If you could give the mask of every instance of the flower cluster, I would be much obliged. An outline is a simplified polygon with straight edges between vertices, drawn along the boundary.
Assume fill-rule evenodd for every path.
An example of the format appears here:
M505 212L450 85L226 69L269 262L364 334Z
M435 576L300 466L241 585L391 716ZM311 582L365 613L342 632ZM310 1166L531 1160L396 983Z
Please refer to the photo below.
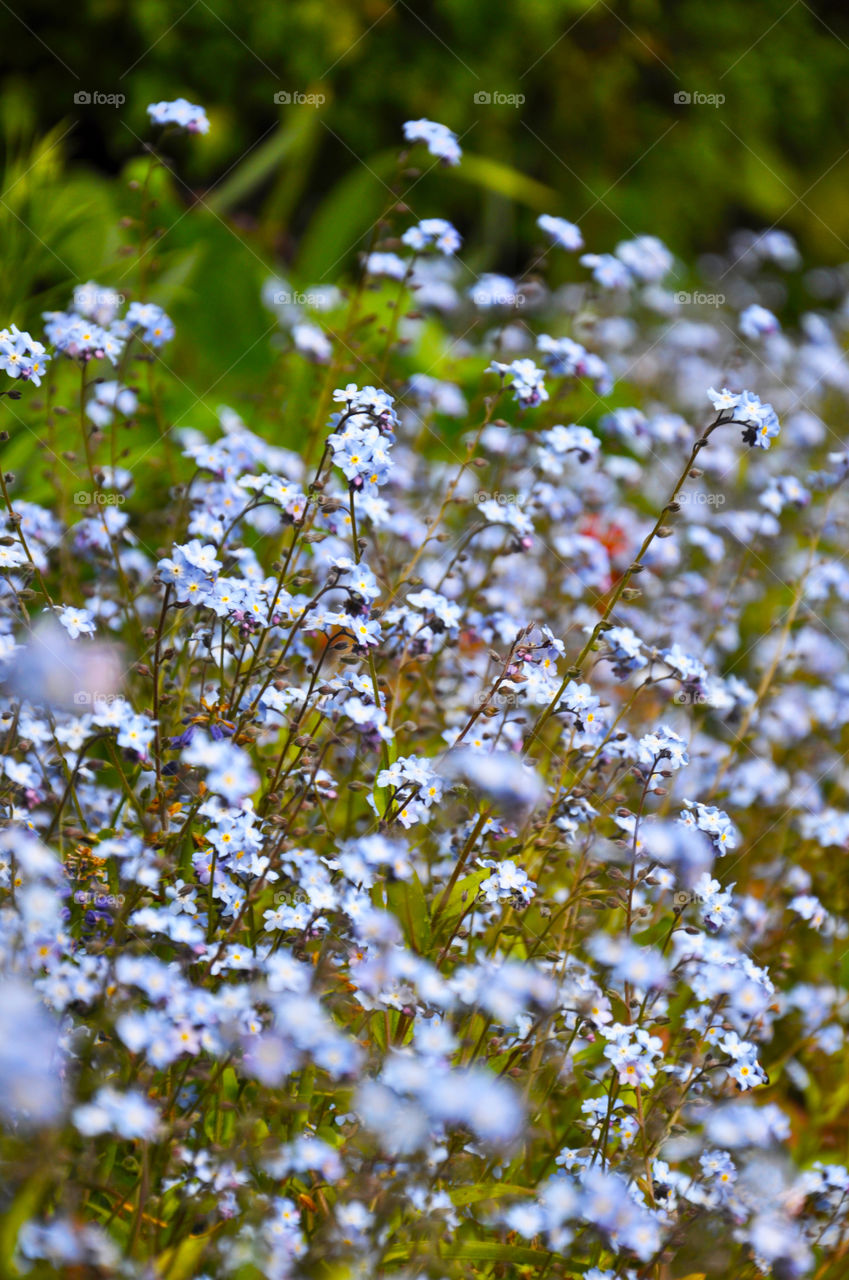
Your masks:
M403 243L418 252L432 248L443 254L449 255L457 252L461 245L461 238L455 228L446 220L439 218L429 218L408 229L401 237Z
M422 118L423 119L407 121L403 127L404 138L410 142L424 142L430 153L447 165L456 165L460 162L462 153L455 133L442 124Z
M44 345L33 338L29 333L20 331L13 323L9 328L0 330L0 367L10 378L33 382L34 386L40 386L50 357L46 352Z
M174 338L174 324L157 304L130 303L124 318L118 316L123 297L111 290L91 284L75 291L71 310L44 313L46 337L56 350L85 364L94 359L106 358L115 366L133 337L155 350Z
M171 101L163 101L149 105L147 109L151 122L157 125L174 125L193 133L207 133L209 129L209 121L203 107L197 106L182 98Z

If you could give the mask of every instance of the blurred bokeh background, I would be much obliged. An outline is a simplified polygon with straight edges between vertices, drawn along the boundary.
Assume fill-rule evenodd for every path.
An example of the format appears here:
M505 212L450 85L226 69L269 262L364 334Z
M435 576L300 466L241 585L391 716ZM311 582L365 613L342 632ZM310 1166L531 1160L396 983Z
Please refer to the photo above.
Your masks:
M157 295L195 335L194 357L184 348L176 368L190 382L193 358L207 371L228 368L235 333L245 379L262 364L269 318L259 291L272 268L300 287L333 282L353 269L376 219L402 195L414 216L446 215L461 229L471 269L520 273L534 254L538 213L557 213L581 224L588 248L602 252L638 232L658 233L687 264L725 244L732 228L780 226L796 235L808 262L849 262L849 148L845 128L849 98L849 11L843 3L797 0L530 0L520 6L468 0L290 0L278 5L233 0L79 0L71 7L49 0L11 0L0 7L3 71L0 313L28 324L47 306L64 306L73 283L93 278L118 286L131 279L131 233L120 219L137 217L146 167L147 103L181 95L207 107L211 133L168 144L177 177L160 171L147 192L156 197ZM428 167L393 190L402 121L421 115L445 122L459 134L466 158L456 171Z

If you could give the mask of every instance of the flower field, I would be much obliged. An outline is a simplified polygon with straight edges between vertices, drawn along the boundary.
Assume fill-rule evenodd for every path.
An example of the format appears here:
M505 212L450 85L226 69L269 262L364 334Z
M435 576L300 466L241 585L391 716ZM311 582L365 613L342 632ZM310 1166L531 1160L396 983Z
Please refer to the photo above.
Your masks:
M842 861L849 843L849 620L846 285L791 309L811 274L787 231L742 232L699 267L681 263L651 231L599 246L559 213L538 216L534 251L512 277L466 265L462 234L433 207L412 213L409 190L463 168L462 139L432 119L406 121L387 206L351 272L320 286L269 273L262 292L275 371L248 395L225 364L212 388L185 384L194 332L168 315L156 259L158 183L210 128L204 108L181 99L154 103L113 284L85 280L27 331L0 317L2 511L0 627L0 1109L2 1274L152 1280L343 1280L490 1277L578 1280L842 1280L849 1272L849 884ZM204 411L202 428L170 409L169 388Z

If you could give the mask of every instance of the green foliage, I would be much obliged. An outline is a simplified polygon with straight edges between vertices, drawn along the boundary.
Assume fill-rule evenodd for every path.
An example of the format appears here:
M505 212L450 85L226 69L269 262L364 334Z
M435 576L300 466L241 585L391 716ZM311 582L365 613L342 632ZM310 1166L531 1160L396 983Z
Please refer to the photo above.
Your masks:
M41 310L64 306L74 285L92 278L139 297L142 280L123 220L138 220L146 195L151 203L144 265L156 282L156 297L197 340L180 346L163 410L176 426L212 423L223 374L247 421L258 387L276 386L271 317L260 301L261 284L274 270L302 289L349 274L399 199L418 217L440 212L455 221L467 239L463 257L472 270L514 270L542 251L534 218L545 210L580 221L588 242L601 249L634 232L656 231L685 257L720 244L735 225L787 225L819 259L840 260L849 241L849 214L840 126L845 88L842 13L769 0L754 15L734 0L592 4L582 0L550 0L493 13L465 0L442 0L425 10L381 0L350 0L340 8L307 1L257 9L224 0L184 8L177 0L147 0L127 10L114 0L85 0L77 30L49 10L36 38L17 22L13 41L16 73L7 80L0 115L4 156L0 225L4 254L0 301L4 318L37 329ZM175 176L159 169L144 187L148 161L138 159L140 138L149 136L145 105L181 93L206 105L213 125L207 137L167 141ZM466 156L460 170L436 173L430 161L402 175L396 168L401 121L422 114L445 121L459 132ZM281 426L314 385L307 370L280 394ZM77 106L72 97L80 89L126 94L123 106ZM432 360L436 376L463 377L436 335ZM681 90L725 95L722 106L675 104L672 95ZM274 103L279 90L324 95L318 106ZM521 106L476 103L481 91L525 95ZM234 336L241 356L231 369Z
M295 263L304 240L303 266L314 279L331 270L338 254L350 255L386 192L385 154L395 147L402 119L428 114L458 130L466 152L499 160L466 162L464 177L443 190L442 212L476 235L489 266L520 261L535 235L525 207L538 211L542 204L580 221L595 244L651 229L685 256L718 244L735 223L785 223L815 255L840 260L849 238L842 121L847 106L845 63L849 21L840 6L765 0L754 10L734 0L649 0L543 0L521 7L475 5L468 0L437 0L426 8L387 0L348 0L341 6L301 0L277 6L251 6L224 0L186 6L179 0L149 0L127 7L114 0L85 0L71 29L58 7L42 13L37 36L5 11L14 72L6 84L16 116L37 134L57 130L87 166L116 171L146 135L145 104L182 93L208 107L213 129L200 145L181 149L181 170L219 215L246 209L264 249ZM72 97L79 89L126 94L123 107L77 106ZM320 108L274 103L280 90L324 95ZM721 106L675 104L679 91L725 95ZM525 95L521 106L476 103L480 91ZM426 178L409 195L418 214L432 213ZM80 212L86 192L69 188L58 214ZM479 220L480 187L488 191L489 216Z

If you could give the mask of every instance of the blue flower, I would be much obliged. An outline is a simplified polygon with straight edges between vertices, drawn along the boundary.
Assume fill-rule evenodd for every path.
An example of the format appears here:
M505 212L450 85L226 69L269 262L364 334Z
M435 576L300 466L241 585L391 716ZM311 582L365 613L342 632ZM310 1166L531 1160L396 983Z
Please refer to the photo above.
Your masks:
M444 125L424 118L405 122L403 129L405 139L410 142L421 141L426 144L430 153L438 158L446 165L455 165L459 163L462 153L455 134Z
M537 220L537 224L544 233L549 236L554 245L569 251L577 251L583 247L583 238L578 227L562 218L550 215L541 215Z
M171 101L163 101L151 104L146 109L153 123L161 125L173 124L193 133L207 133L209 129L209 121L203 108L190 103L184 97Z
M417 252L423 252L430 247L446 255L454 254L461 247L461 237L452 224L441 218L429 218L421 221L415 226L408 229L402 236L402 242Z

